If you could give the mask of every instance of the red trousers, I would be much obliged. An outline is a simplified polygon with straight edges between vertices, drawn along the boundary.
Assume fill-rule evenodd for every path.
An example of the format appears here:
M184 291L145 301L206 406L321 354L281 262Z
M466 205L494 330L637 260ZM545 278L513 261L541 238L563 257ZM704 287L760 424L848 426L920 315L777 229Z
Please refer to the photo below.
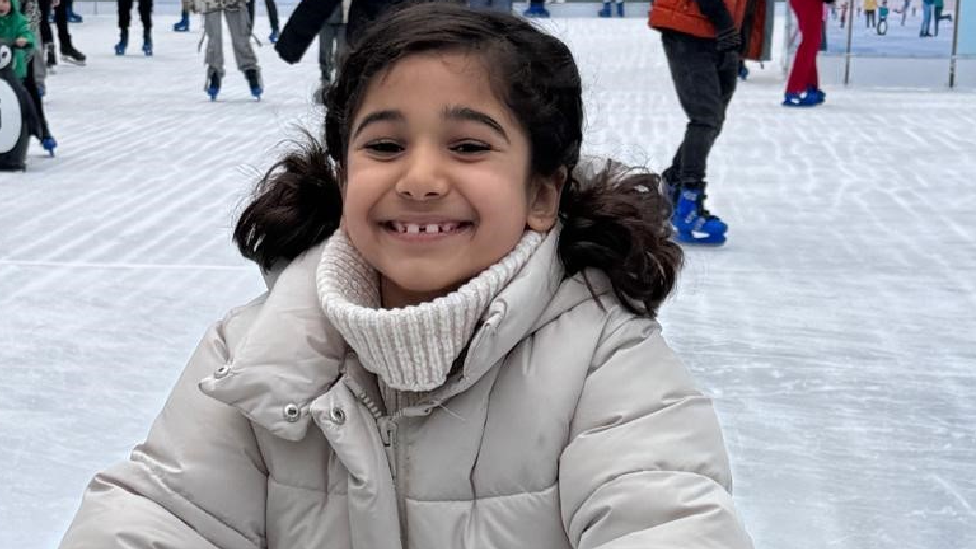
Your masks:
M795 56L793 66L788 80L786 93L801 93L807 91L809 87L819 88L819 81L817 69L817 55L821 45L823 17L823 0L789 0L791 6L797 17L801 41Z

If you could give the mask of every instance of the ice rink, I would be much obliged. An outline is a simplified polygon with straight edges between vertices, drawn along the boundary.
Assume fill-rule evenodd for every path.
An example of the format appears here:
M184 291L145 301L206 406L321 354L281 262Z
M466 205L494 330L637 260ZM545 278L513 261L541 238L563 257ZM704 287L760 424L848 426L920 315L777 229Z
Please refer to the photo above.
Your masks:
M665 334L717 404L734 464L736 495L745 522L760 549L974 549L976 540L976 94L957 92L888 92L828 87L828 105L808 111L781 108L783 77L778 63L770 63L740 87L710 165L711 209L728 220L730 244L721 249L690 249L679 290L662 311ZM48 119L61 148L52 160L34 145L27 174L0 174L0 549L55 548L91 475L124 457L144 436L200 335L229 308L249 300L264 289L258 271L235 254L229 230L258 173L303 126L317 132L322 114L309 101L318 76L315 46L300 65L286 66L268 46L258 49L267 93L260 103L253 101L227 50L228 75L219 101L211 104L205 94L198 19L188 35L169 31L175 16L157 16L156 57L114 56L115 16L103 15L72 27L76 45L89 56L87 67L61 66L48 81ZM573 46L587 83L588 150L662 170L678 143L686 120L677 103L657 34L642 20L566 19L546 23ZM267 37L267 19L260 18L257 35Z

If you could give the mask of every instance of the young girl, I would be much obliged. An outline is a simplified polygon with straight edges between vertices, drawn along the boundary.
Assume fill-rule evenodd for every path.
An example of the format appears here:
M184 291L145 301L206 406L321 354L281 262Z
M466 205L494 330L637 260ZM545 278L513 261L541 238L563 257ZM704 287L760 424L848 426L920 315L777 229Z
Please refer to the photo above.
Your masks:
M61 547L343 549L445 548L752 547L734 511L728 460L713 409L667 346L653 317L675 282L682 252L668 239L667 208L655 175L576 176L583 125L580 74L566 45L516 17L439 3L405 8L376 23L350 51L327 98L325 143L280 161L240 219L234 236L243 253L266 268L272 287L267 294L231 313L209 330L148 436L127 462L95 477Z

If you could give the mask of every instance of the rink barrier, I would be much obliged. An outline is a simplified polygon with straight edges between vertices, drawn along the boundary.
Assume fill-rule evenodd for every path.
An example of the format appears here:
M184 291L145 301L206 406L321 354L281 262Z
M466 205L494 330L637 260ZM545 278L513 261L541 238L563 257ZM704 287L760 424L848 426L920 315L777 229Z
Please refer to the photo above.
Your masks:
M960 5L974 0L956 0L951 13L953 17L951 46L947 46L944 54L916 53L907 50L895 54L858 50L853 21L863 21L861 10L856 8L863 0L848 1L848 19L851 23L845 27L846 42L842 51L820 52L821 79L824 83L873 87L916 89L976 89L976 10L971 6L963 13ZM785 55L779 55L784 79L790 68L797 44L795 33L795 22L784 0L777 0L776 16L785 18L785 24L778 23L776 33L784 29L783 36L773 38L785 42ZM568 0L547 3L547 8L555 18L595 17L603 2ZM117 2L100 0L74 0L76 12L80 14L106 15L115 13ZM179 0L154 0L155 14L178 17L181 5ZM625 1L627 18L646 19L651 3ZM277 0L282 18L287 19L298 0ZM527 2L516 2L512 6L517 13L527 8ZM892 23L899 16L892 11L889 17L889 28L893 29L898 26ZM961 16L973 20L963 28ZM920 11L913 16L913 24L920 20ZM837 0L836 6L843 4L846 0ZM920 4L921 0L912 0L913 4ZM892 0L897 5L901 0ZM832 22L828 15L827 24Z

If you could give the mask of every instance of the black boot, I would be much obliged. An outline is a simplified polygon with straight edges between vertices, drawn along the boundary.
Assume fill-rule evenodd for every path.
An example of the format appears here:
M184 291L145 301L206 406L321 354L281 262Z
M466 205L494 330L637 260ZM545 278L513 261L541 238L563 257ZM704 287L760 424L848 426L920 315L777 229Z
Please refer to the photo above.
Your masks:
M260 101L261 95L263 92L263 87L258 69L254 68L250 69L247 69L243 72L248 83L252 96Z
M152 42L151 29L144 29L143 38L143 43L142 50L145 56L153 56L153 46Z
M62 59L70 63L82 66L86 64L86 56L69 44L70 45L61 45L61 51Z
M46 46L46 68L50 69L57 65L57 57L55 49L55 45L52 43L48 43Z

